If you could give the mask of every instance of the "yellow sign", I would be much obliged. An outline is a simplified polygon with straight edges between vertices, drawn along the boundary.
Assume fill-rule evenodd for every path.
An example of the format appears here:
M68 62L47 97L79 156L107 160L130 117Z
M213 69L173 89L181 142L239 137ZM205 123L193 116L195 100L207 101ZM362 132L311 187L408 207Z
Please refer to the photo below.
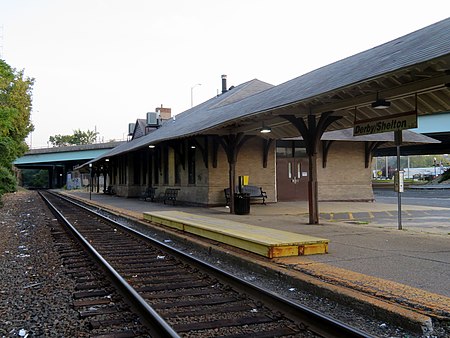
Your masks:
M417 128L417 111L410 111L412 112L401 113L383 117L379 117L370 119L355 121L354 124L353 136L357 136L380 133L388 132L392 131L408 129Z

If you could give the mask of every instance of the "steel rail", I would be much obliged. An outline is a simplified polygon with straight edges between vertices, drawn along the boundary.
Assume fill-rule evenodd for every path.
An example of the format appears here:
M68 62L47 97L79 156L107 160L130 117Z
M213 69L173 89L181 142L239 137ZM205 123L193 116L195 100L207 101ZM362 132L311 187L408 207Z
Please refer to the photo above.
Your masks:
M320 335L324 337L333 337L352 338L361 337L374 338L374 336L321 313L310 308L294 302L280 295L268 290L252 284L240 278L233 275L226 271L185 253L164 243L152 238L95 211L73 199L51 192L56 196L71 203L103 220L112 224L147 241L149 241L155 246L166 251L189 264L205 271L209 274L220 280L224 283L232 286L242 292L246 293L281 312L294 321L306 323L308 328Z
M124 297L133 305L143 321L146 323L153 337L169 337L178 338L180 337L164 319L143 299L97 251L59 211L56 208L41 192L38 192L41 197L58 220L62 222L69 230L76 239L85 247L88 252L101 266L111 279L113 284L117 287ZM58 198L62 198L59 194ZM69 202L73 203L66 199Z

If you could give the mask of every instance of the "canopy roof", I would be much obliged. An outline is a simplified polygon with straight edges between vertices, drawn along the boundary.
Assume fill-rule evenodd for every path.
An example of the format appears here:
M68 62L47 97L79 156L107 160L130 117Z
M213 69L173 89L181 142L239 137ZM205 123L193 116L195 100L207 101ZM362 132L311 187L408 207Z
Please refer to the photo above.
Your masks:
M170 139L182 138L203 134L216 134L220 135L240 132L257 135L263 121L272 128L272 133L264 137L279 138L300 136L298 130L280 115L294 115L298 117L305 117L309 114L319 115L324 112L333 111L333 115L338 115L344 117L331 125L330 130L350 128L355 120L385 116L415 110L421 115L431 114L450 110L450 18L449 18L394 40L320 68L277 86L273 86L258 80L249 81L180 114L150 134L124 144L101 156L93 161L135 150ZM386 110L375 110L370 105L378 97L391 100L391 107Z

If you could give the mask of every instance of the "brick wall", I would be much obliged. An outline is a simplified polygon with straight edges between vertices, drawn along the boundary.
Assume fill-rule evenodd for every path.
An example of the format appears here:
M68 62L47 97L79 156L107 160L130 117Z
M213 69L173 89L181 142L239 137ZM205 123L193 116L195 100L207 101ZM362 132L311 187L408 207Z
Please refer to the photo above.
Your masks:
M237 177L246 175L249 176L249 185L253 185L261 187L267 192L268 197L267 202L274 202L276 197L275 190L276 183L275 166L275 152L274 143L269 150L268 163L267 168L263 168L263 140L260 138L253 138L245 143L238 154L236 169L236 184L237 182ZM229 183L229 167L226 155L221 145L218 152L218 163L217 168L212 168L212 162L210 163L209 178L209 189L208 204L212 205L225 203L225 201L223 189L228 187Z
M329 150L327 164L326 168L322 168L322 152L320 151L318 158L318 193L319 201L370 201L374 199L371 183L371 166L365 169L364 162L364 142L342 142L336 141L331 146Z

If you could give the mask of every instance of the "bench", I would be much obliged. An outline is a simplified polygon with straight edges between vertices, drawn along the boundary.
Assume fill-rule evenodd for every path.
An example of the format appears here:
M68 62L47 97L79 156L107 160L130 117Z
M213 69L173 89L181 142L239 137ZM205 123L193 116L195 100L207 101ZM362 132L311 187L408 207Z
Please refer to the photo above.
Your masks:
M262 187L248 185L246 186L242 186L242 193L247 194L249 194L250 198L253 199L262 199L262 204L266 205L265 204L265 199L267 199L267 195L265 191L263 191ZM225 187L224 192L226 201L226 205L229 205L230 199L230 189ZM238 188L237 186L235 192L239 192Z
M105 189L104 190L104 194L111 195L115 195L115 191L113 187L114 186L109 185L111 186L109 186Z
M140 199L144 200L145 201L149 200L152 202L154 201L155 197L156 190L157 188L148 186L150 187L147 187L144 193L142 194Z
M166 188L165 192L164 193L161 197L162 200L165 205L166 203L166 201L172 201L172 202L174 206L180 189L178 188Z

